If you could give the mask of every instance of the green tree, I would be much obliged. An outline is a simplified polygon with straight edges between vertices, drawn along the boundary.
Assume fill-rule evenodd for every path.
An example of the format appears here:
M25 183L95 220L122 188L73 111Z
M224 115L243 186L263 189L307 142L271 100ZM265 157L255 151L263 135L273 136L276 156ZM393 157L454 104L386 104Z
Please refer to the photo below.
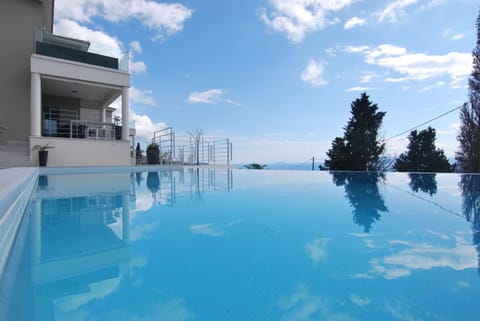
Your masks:
M476 46L472 52L473 60L473 69L469 81L469 98L470 104L464 104L460 112L460 117L461 123L460 132L457 138L460 144L460 148L456 155L457 164L460 171L465 172L480 172L480 13L476 21L477 35L477 39Z
M267 165L261 165L257 163L252 163L250 164L244 165L244 168L249 169L254 169L259 170L263 169L267 167Z
M446 157L443 150L436 148L435 144L436 134L435 129L429 126L428 128L419 132L416 130L411 131L409 137L409 143L407 147L408 150L400 155L395 162L394 167L397 171L420 172L449 172L454 170Z
M332 147L327 153L327 158L324 164L332 170L376 171L381 170L383 163L381 157L385 149L385 144L378 141L379 130L386 112L378 112L378 106L370 101L369 97L366 93L362 93L360 98L352 102L351 107L351 116L345 128L344 137L336 137L332 143Z

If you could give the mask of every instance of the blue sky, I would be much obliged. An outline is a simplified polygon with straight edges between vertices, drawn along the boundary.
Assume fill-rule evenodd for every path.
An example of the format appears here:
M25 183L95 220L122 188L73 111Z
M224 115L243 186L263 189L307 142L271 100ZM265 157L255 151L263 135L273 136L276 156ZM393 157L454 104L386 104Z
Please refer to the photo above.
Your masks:
M140 140L147 141L154 130L169 126L179 133L201 128L208 135L227 137L233 142L234 163L304 162L313 156L323 159L334 138L341 135L350 115L350 105L364 90L381 111L386 111L382 131L383 137L388 138L460 105L468 99L467 79L471 69L471 53L476 41L475 21L479 10L478 2L471 0L397 0L386 1L350 0L247 0L239 1L217 0L167 2L148 0L80 0L76 1L56 0L54 33L90 41L92 51L114 55L129 51L132 76L131 110ZM457 148L458 116L457 111L429 124L437 129L437 143L451 158ZM407 143L406 135L387 142L387 154L393 156L403 152Z

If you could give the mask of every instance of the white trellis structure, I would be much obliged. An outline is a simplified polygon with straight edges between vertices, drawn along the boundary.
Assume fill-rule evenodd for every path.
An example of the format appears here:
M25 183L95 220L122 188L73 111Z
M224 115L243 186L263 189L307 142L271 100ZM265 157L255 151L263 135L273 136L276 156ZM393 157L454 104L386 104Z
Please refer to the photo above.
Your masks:
M207 136L200 136L199 139L191 135L179 135L174 132L171 127L169 127L153 133L152 143L158 144L160 151L160 164L167 164L200 165L229 165L232 160L232 144L228 138L222 138Z

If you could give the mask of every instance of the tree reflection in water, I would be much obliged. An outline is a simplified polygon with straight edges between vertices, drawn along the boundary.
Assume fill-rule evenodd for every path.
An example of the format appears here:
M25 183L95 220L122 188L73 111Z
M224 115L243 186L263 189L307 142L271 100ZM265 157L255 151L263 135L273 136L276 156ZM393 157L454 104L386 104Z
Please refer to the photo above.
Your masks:
M425 174L413 173L409 173L408 175L410 179L410 183L409 185L413 192L417 192L422 191L420 192L428 193L432 197L437 191L436 174Z
M365 234L369 232L374 222L381 220L381 212L388 212L388 208L386 206L377 184L385 179L384 174L373 172L330 172L333 176L333 182L338 186L344 186L346 195L345 196L353 208L353 221L358 225L363 226Z
M473 244L475 247L477 252L478 266L478 273L480 274L480 175L473 175L463 174L459 184L462 190L462 195L463 199L462 206L463 214L467 220L467 221L471 223L472 230Z

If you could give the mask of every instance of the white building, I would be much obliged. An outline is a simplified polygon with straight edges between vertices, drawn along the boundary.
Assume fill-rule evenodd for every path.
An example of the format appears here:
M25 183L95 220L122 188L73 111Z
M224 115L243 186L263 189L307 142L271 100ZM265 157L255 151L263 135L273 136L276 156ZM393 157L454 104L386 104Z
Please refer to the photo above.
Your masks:
M113 57L89 52L89 42L52 35L54 0L3 0L0 4L0 38L3 44L0 54L2 72L0 74L0 124L6 127L0 148L0 167L6 159L9 151L15 151L15 146L23 146L28 152L28 162L35 167L38 163L38 153L30 150L33 146L47 144L55 148L49 150L48 166L131 165L131 150L135 133L129 126L129 98L130 76L128 69L128 53L121 57ZM122 124L112 122L111 103L121 97L122 107Z

